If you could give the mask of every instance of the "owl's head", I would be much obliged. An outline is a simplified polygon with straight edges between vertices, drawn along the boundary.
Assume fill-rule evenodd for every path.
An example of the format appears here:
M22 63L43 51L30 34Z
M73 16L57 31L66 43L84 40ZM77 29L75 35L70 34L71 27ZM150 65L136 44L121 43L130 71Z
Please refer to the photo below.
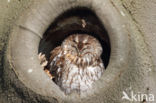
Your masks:
M102 53L102 49L101 45L97 39L89 35L85 34L74 34L72 35L71 35L64 40L62 44L62 47L65 54L67 53L71 55L76 56L83 58L84 57L91 56L91 55L93 56L100 57Z

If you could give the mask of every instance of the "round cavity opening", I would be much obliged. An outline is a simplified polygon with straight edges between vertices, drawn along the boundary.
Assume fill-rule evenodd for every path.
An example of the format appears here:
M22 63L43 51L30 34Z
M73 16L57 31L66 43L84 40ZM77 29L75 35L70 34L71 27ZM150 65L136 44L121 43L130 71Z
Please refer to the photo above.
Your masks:
M108 34L106 30L99 19L94 12L87 8L83 7L76 7L78 8L73 8L69 10L68 10L59 16L54 20L49 27L45 32L42 39L41 40L39 46L39 53L41 52L46 55L47 60L49 59L51 50L53 50L55 47L60 46L64 39L70 35L75 34L87 34L92 36L99 40L100 44L101 43L103 50L103 52L101 56L102 59L105 67L106 68L109 62L111 48L110 46L110 42Z
M16 88L21 88L21 92L25 92L25 88L29 88L26 91L31 94L33 90L35 94L32 98L36 98L37 94L44 97L53 98L62 101L69 102L70 100L75 101L81 100L77 95L73 97L73 94L66 96L54 82L44 73L39 61L38 57L38 53L42 52L42 53L46 54L46 58L49 59L50 51L62 43L62 42L66 37L75 33L87 34L93 36L99 40L103 48L102 60L103 60L106 70L100 79L95 82L96 85L92 85L94 89L92 89L83 94L83 103L88 102L88 100L95 102L98 97L101 97L100 102L101 100L105 101L107 99L103 98L108 96L107 90L113 85L114 81L118 81L118 76L125 70L128 62L129 50L129 46L128 29L126 25L126 20L116 9L109 0L98 1L74 1L72 5L68 0L64 1L53 2L45 0L40 0L40 3L35 4L22 14L13 29L9 37L9 41L4 61L5 71L4 77L6 77L6 80L10 79L11 84L15 84ZM9 77L8 73L10 74L10 69L14 71L12 74L17 76ZM61 9L56 9L57 7L61 7ZM82 7L76 7L80 5ZM63 5L68 4L70 5ZM63 11L68 10L65 12ZM19 80L19 82L16 81ZM8 81L5 82L8 83ZM30 96L27 97L30 98Z

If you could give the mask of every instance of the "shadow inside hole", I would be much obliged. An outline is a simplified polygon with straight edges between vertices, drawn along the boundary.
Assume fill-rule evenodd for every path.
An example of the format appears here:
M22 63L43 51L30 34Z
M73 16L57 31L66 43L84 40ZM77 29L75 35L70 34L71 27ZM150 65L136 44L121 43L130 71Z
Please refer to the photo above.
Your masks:
M78 33L91 35L98 39L100 42L102 46L103 50L102 56L101 56L106 69L109 62L111 48L110 47L110 42L108 34L98 17L96 16L94 12L87 8L83 7L76 7L78 8L73 8L70 10L68 10L60 15L55 20L49 27L45 32L42 39L41 40L39 46L39 53L41 52L45 54L47 59L50 57L50 51L54 49L55 47L60 46L63 40L68 36L72 34L78 34ZM86 23L86 27L84 29L82 26L82 19L84 19Z

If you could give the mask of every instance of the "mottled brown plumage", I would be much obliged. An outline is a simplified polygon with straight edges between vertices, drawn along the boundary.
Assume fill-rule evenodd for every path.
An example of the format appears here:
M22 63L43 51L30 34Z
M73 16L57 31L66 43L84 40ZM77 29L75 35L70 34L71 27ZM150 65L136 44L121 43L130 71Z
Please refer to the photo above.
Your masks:
M101 45L98 40L93 37L86 34L73 34L65 39L61 45L57 47L52 50L50 59L49 64L49 70L51 74L55 76L54 80L59 87L67 94L71 93L73 91L77 91L81 94L83 92L84 92L90 88L92 88L92 85L94 81L98 80L101 76L103 72L104 68L103 63L101 59L102 49Z

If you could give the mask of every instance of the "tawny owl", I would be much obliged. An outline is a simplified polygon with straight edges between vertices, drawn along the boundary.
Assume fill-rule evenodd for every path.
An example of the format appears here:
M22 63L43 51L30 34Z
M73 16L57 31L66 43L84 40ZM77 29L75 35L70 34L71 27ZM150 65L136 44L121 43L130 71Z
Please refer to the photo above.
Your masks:
M73 34L66 38L61 45L52 50L50 59L49 64L49 72L55 76L54 80L59 87L67 94L71 93L72 91L76 91L80 93L85 92L87 89L92 88L92 85L94 81L98 80L101 76L104 70L104 66L102 61L101 59L102 49L101 45L97 39L93 37L86 34Z

